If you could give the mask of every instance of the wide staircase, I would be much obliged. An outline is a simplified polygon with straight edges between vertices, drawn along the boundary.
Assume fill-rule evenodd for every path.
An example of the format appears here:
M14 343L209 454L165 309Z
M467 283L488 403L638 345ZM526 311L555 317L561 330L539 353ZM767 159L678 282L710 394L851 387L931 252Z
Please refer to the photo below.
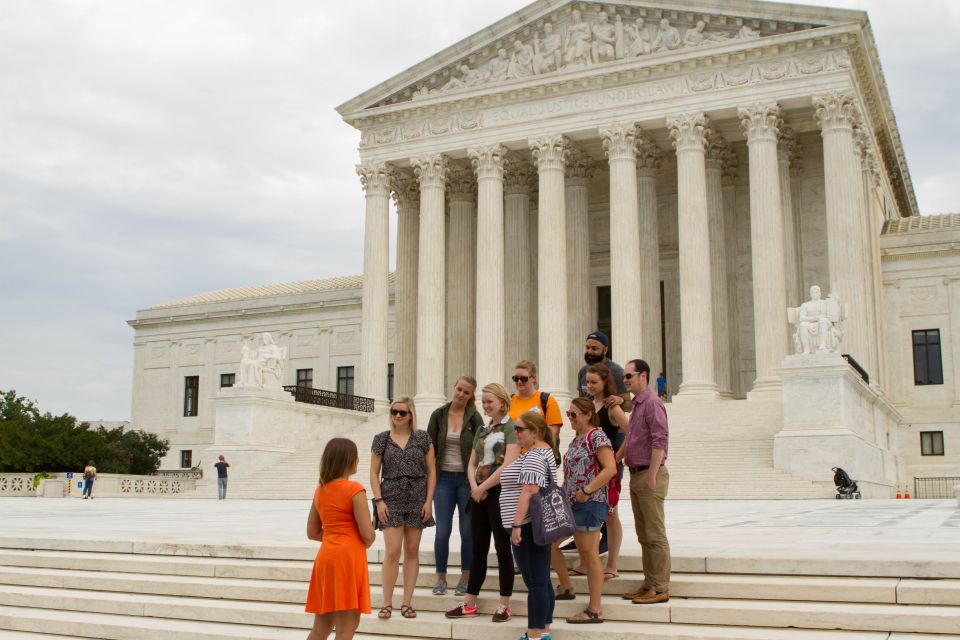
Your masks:
M83 540L82 535L73 540L0 539L0 639L90 638L120 640L304 639L313 619L302 610L315 547L240 546ZM757 557L673 557L672 599L658 605L635 605L619 597L640 585L640 558L630 552L622 558L620 578L605 583L603 601L604 624L572 626L561 620L585 608L586 579L574 578L578 599L557 603L553 636L556 640L775 640L960 640L960 574L946 577L937 562L817 561L793 564L798 570L786 575L782 563ZM479 601L483 616L472 620L447 620L442 613L459 602L454 595L432 596L432 554L425 551L413 604L420 616L408 621L395 612L389 622L363 615L358 638L513 640L522 636L526 609L523 581L517 577L513 621L495 625L489 616L496 604L496 571L492 568ZM379 606L382 550L368 551L374 606ZM393 603L400 605L399 589Z

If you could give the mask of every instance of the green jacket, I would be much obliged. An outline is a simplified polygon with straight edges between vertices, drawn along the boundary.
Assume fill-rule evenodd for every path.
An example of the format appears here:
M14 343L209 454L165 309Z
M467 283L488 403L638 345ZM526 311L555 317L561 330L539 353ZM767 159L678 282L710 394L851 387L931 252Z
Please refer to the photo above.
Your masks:
M434 447L437 471L438 475L444 456L444 450L446 443L447 419L451 403L448 402L433 412L430 417L427 430ZM459 445L465 473L467 469L475 436L478 430L483 427L483 419L472 404L468 404L465 409Z

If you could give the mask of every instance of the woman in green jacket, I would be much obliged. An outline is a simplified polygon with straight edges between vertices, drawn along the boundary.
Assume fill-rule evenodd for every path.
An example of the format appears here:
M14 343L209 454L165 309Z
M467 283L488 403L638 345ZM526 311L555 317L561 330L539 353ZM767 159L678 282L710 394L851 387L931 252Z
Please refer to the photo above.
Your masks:
M466 477L466 472L476 431L483 427L483 419L476 410L474 394L477 382L470 376L460 376L453 389L452 401L435 410L429 419L428 433L433 443L439 472L434 497L434 507L437 526L434 547L436 562L437 582L433 589L433 595L446 594L447 586L446 576L454 509L458 510L458 516L461 541L461 576L454 593L460 597L466 590L472 558L472 541L470 521L465 509L470 498L470 487Z

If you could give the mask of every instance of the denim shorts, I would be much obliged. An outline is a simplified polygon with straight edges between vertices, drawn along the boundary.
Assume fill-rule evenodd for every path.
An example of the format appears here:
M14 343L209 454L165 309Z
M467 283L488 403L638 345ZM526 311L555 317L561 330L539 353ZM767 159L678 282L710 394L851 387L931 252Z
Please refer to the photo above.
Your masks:
M572 507L575 523L576 531L584 532L595 531L599 531L607 519L609 510L607 503L595 501L590 501L583 503L574 503Z

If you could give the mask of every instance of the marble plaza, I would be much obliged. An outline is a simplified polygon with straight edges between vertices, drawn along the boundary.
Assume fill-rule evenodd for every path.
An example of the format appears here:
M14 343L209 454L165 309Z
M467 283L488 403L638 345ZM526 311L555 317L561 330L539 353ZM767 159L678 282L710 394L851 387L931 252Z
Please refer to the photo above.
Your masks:
M482 383L508 380L514 363L526 357L539 363L539 386L564 402L574 394L584 335L598 327L611 335L614 360L642 356L668 377L675 497L831 497L831 467L846 468L868 498L891 498L902 485L930 493L927 477L945 485L960 474L960 362L952 338L960 332L960 214L921 217L870 25L864 12L742 0L582 2L538 0L337 107L359 136L359 186L365 194L363 275L195 294L138 311L134 321L133 423L173 442L165 468L209 466L220 452L238 457L238 480L268 476L309 484L312 457L332 433L350 433L361 443L383 428L382 410L388 397L414 396L422 421L443 401L457 375L471 373ZM369 421L304 405L278 389L282 384L372 398L376 411ZM269 391L243 371L266 339L272 350ZM389 219L396 214L397 235L391 239Z

